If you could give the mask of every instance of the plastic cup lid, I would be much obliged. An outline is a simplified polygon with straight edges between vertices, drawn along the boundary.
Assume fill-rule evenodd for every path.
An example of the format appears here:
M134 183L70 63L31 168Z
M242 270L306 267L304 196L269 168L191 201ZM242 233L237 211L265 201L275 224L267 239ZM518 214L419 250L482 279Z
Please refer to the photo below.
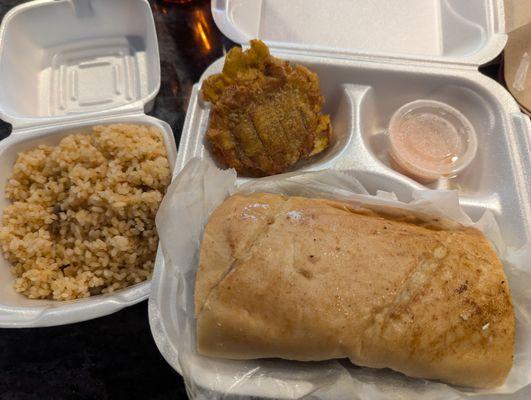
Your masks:
M419 100L405 104L396 111L390 120L389 129L392 159L407 173L419 178L429 180L434 180L444 176L453 176L468 166L475 157L477 150L477 140L475 131L472 125L464 115L456 109L444 103L432 100Z

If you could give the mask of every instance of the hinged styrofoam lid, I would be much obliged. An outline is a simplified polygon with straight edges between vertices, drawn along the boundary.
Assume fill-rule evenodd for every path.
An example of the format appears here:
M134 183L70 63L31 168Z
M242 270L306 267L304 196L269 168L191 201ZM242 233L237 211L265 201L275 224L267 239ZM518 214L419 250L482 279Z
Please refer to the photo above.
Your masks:
M134 108L142 109L144 105L155 97L160 87L160 70L158 48L153 17L148 0L38 0L23 4L13 9L4 17L0 30L0 117L18 127L27 127L78 119L88 116Z
M349 58L366 55L408 59L418 59L457 64L479 65L493 59L505 46L503 0L335 0L331 1L309 0L212 0L212 9L215 22L223 33L234 41L243 44L254 38L260 38L273 48L288 51L320 53L334 57Z

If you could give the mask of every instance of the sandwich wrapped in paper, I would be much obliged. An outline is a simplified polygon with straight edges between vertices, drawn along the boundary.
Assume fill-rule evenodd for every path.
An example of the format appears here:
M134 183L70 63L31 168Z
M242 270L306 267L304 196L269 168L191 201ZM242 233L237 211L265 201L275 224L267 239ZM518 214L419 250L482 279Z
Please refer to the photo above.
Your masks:
M231 359L278 358L305 361L316 361L348 357L355 365L382 368L388 367L414 377L439 379L452 384L477 387L501 386L511 367L514 349L514 315L506 277L500 260L484 235L476 229L407 211L385 207L376 208L359 203L283 196L278 194L254 193L249 195L235 195L227 199L213 212L203 235L195 289L195 311L197 322L197 346L200 354Z
M212 163L194 159L174 178L157 216L167 274L175 276L175 293L171 307L172 332L168 342L169 355L184 377L192 398L219 398L230 395L278 398L347 399L354 393L360 398L381 399L407 398L428 399L465 398L468 394L513 393L531 382L531 321L526 310L531 306L527 282L531 277L528 246L517 251L506 246L493 215L487 212L475 223L459 207L457 192L437 190L415 191L411 202L399 202L392 193L380 192L371 197L357 178L370 187L369 175L348 171L325 171L282 175L256 180L238 187L234 171L219 171ZM246 222L255 219L271 232L254 237ZM410 375L444 380L454 385L410 377L387 369L365 368L360 366L387 367ZM504 271L509 283L516 319L513 363L512 311ZM268 207L286 214L276 224L267 217ZM280 357L302 360L338 358L336 360L310 362L254 357ZM473 389L457 385L494 386L504 382L499 388ZM402 293L389 302L385 288ZM399 237L402 244L392 246L387 243ZM337 241L330 239L333 230L341 234ZM232 252L236 262L227 267ZM487 314L492 319L479 322ZM300 224L315 224L311 229ZM479 265L475 271L468 263ZM348 356L356 365L344 360ZM488 304L494 308L478 308Z

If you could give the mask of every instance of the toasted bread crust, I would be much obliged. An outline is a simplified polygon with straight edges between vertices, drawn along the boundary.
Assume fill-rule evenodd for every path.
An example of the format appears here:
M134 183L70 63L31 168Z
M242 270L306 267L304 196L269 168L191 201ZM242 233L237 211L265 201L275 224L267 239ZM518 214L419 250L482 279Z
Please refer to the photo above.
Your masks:
M272 194L254 194L247 196L237 195L229 198L214 212L205 230L196 282L195 301L198 351L203 355L236 359L268 358L273 357L306 361L348 357L356 365L380 368L387 367L413 377L436 379L452 384L475 387L492 387L502 384L511 368L514 350L515 320L508 286L501 262L485 237L477 229L426 222L414 216L398 217L336 201L281 196Z

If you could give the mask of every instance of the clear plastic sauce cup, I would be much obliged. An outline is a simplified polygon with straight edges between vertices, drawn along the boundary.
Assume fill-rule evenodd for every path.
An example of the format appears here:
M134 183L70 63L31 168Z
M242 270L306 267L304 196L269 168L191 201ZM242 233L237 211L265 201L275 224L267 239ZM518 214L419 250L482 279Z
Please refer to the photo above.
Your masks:
M443 177L451 177L457 174L469 165L475 157L477 150L477 139L475 131L472 125L464 115L456 109L444 103L432 100L418 100L406 104L397 110L392 117L389 125L390 147L390 158L394 168L407 175L421 182L430 182Z

